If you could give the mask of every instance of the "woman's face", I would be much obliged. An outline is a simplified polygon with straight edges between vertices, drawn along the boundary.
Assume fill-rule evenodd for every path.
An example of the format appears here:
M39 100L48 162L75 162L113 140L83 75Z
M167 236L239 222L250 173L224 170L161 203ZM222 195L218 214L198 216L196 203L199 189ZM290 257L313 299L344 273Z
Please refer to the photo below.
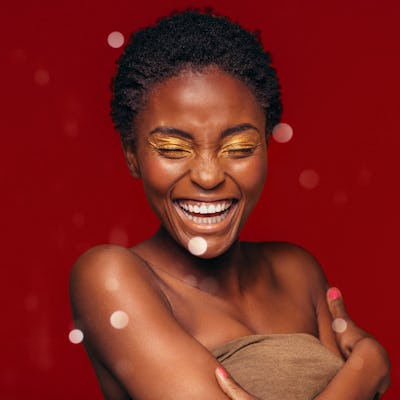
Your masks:
M267 163L265 133L265 114L248 87L238 79L214 67L201 72L186 71L155 86L147 98L145 108L139 114L135 122L135 150L127 150L127 158L131 165L132 172L142 179L148 201L164 227L177 242L186 248L190 248L189 241L195 237L200 237L200 252L202 258L212 258L224 253L236 240L242 227L260 196L266 175Z

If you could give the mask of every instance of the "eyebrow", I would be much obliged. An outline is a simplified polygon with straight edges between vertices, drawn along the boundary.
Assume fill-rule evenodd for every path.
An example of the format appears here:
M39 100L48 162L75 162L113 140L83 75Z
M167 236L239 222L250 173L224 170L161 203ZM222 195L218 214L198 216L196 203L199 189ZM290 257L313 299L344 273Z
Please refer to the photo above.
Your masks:
M150 135L157 134L155 133L160 133L168 135L173 135L180 136L186 139L193 139L193 136L189 133L183 130L177 128L165 126L160 126L153 129L149 134ZM244 123L225 129L222 133L222 138L229 136L248 130L252 130L259 131L255 126L249 123Z

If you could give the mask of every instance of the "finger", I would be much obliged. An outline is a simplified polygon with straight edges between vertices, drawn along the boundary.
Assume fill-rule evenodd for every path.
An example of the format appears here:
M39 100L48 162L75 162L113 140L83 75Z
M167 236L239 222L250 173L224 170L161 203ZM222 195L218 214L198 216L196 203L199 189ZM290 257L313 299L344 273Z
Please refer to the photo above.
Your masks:
M224 393L232 400L257 400L244 390L228 373L225 369L221 367L217 367L215 371L216 377L219 384Z
M327 294L327 301L329 309L330 312L333 318L333 319L338 318L344 319L348 319L348 315L345 307L342 295L339 289L335 287L332 287L328 289Z

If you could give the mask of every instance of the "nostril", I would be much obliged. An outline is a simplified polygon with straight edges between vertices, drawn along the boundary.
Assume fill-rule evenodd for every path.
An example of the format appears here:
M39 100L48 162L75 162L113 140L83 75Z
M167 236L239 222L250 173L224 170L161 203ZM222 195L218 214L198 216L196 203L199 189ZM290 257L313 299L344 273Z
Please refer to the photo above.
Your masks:
M212 189L220 186L225 180L225 173L220 167L217 162L209 161L205 160L191 170L190 176L193 183L203 188Z

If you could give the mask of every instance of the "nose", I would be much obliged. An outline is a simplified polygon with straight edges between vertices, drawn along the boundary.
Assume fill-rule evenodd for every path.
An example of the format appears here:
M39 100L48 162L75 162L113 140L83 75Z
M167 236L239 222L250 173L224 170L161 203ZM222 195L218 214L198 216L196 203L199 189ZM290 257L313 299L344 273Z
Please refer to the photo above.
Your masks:
M222 169L218 159L213 157L201 158L199 157L196 161L195 159L191 169L190 174L191 181L198 186L202 188L207 190L214 189L220 186L225 180L225 174L223 169Z

